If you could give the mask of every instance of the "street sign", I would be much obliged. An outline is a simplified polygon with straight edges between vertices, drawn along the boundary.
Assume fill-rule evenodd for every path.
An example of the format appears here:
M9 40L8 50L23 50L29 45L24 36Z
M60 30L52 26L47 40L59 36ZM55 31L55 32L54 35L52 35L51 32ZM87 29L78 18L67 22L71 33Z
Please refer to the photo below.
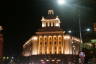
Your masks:
M79 55L79 57L84 58L85 57L85 53L84 52L80 52Z

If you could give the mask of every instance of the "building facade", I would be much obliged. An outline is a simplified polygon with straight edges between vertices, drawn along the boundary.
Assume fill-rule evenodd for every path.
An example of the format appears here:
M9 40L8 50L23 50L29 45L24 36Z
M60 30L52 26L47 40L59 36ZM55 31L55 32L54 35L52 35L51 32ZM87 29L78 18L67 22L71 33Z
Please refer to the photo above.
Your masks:
M67 34L66 35L64 30L60 28L60 24L61 22L58 16L55 16L54 11L52 10L48 10L48 16L46 17L42 17L41 21L42 23L42 27L39 29L38 30L36 33L37 34L33 36L26 42L25 43L23 46L23 53L22 51L23 56L29 56L36 55L34 56L39 55L37 56L44 55L62 55L60 56L64 55L62 56L67 55L71 55L75 54L73 55L78 55L80 47L80 39L77 38Z
M3 54L3 36L2 31L3 29L1 25L0 27L0 55L2 58Z
M96 32L96 23L94 23L93 26L93 31Z

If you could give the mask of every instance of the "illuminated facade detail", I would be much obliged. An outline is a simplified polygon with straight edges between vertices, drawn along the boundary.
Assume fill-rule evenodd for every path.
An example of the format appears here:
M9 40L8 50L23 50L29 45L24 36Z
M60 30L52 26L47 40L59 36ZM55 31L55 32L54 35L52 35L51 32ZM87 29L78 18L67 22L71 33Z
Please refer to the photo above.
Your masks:
M64 30L60 28L60 23L61 23L59 18L57 17L59 16L54 16L54 11L52 10L48 10L48 16L46 17L42 17L41 21L42 23L42 28L38 29L38 32L37 30L36 35L31 37L23 46L23 54L24 56L39 55L45 55L45 54L49 55L52 54L50 55L55 54L67 54L65 55L69 54L73 54L77 55L79 51L79 46L80 42L79 44L80 40L77 38L73 37L69 35L66 35L64 31L62 31Z
M59 19L57 15L57 17L53 17L54 15L54 11L52 10L48 10L48 15L50 15L46 18L42 17L41 22L42 20L42 27L60 27L60 19ZM52 17L52 18L51 19L51 17Z
M1 25L0 27L0 55L2 58L3 54L3 36L2 31L3 29Z
M42 16L41 22L42 20L42 27L60 27L60 21L58 17L55 18L57 19L47 19L43 17Z
M54 15L54 11L52 10L48 10L48 14L50 14Z

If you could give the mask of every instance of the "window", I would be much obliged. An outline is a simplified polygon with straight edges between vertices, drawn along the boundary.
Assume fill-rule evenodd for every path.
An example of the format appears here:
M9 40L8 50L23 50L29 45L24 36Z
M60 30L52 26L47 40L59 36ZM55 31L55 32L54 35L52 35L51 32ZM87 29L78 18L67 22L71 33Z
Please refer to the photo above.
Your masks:
M53 43L56 44L56 42Z
M51 46L51 41L50 44Z
M61 44L61 42L58 43Z
M45 45L47 45L47 42L45 42Z

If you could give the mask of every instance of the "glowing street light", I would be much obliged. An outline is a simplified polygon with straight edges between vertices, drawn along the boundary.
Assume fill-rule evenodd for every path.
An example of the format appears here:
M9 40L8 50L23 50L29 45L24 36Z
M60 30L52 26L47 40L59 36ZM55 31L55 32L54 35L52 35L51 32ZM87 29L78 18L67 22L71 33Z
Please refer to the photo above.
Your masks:
M70 30L67 32L70 34L73 32Z
M57 0L58 4L61 5L66 4L65 0Z
M89 32L92 30L89 28L87 28L86 31Z

